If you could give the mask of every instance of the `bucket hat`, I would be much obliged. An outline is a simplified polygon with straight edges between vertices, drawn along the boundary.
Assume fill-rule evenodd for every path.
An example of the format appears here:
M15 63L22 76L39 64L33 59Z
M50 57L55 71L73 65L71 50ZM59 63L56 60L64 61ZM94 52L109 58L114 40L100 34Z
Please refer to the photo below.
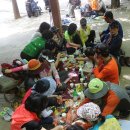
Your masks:
M85 96L90 99L98 99L106 95L106 94L109 90L109 85L106 83L97 78L92 79L89 83L88 86L88 87L84 92Z
M44 68L43 64L38 60L34 59L31 59L28 63L28 68L30 73L35 74L39 74Z

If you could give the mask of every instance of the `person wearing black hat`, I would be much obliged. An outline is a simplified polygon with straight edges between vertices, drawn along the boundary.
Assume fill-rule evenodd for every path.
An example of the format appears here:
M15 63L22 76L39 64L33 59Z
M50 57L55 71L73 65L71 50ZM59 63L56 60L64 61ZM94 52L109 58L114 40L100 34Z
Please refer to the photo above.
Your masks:
M119 21L115 20L113 16L113 13L110 11L106 11L104 14L104 18L107 23L109 23L108 28L101 33L99 33L101 40L102 42L106 37L106 35L110 33L110 25L115 21L119 22L118 23L119 29L118 28L118 33L121 38L123 38L123 31L122 26Z
M118 85L108 82L104 82L97 78L94 78L89 82L88 87L84 92L86 99L82 102L80 106L81 106L86 103L91 102L93 102L99 105L101 109L102 110L101 115L104 116L111 114L116 110L118 110L120 112L119 117L121 118L125 118L129 115L130 105L130 98L126 91L123 87L121 87Z
M99 43L99 44L95 47L96 51L95 57L96 55L102 62L97 65L98 66L94 68L93 72L95 77L100 79L106 82L107 81L109 81L116 84L119 84L119 75L118 66L115 59L111 56L110 57L109 50L108 46L102 43Z

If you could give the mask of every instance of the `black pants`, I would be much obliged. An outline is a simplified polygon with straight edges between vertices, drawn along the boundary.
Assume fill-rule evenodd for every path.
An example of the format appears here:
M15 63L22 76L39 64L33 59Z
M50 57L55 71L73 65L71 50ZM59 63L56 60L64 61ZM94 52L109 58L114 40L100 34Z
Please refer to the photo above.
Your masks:
M130 111L130 102L126 99L122 99L116 108L116 110L119 110L120 112L127 113Z
M51 129L55 127L54 126L52 123L53 123L53 118L52 117L48 117L43 119L42 119L39 121L31 120L33 121L28 122L22 126L22 128L26 128L26 130L41 130L42 126L43 127L47 129Z
M26 59L28 61L32 59L36 59L36 57L32 57L23 52L22 51L20 55L21 59Z
M96 36L95 30L91 30L90 32L90 36L89 34L87 41L85 43L86 47L92 47L93 49L94 45L94 41Z
M67 50L67 54L70 55L75 54L73 53L77 50L74 48L70 47L65 50Z

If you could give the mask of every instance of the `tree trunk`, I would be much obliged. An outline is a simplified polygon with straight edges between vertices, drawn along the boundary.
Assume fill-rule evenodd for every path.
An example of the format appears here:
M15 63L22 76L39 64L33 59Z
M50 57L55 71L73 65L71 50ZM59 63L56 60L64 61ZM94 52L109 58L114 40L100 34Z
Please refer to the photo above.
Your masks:
M53 19L54 25L60 29L60 32L62 32L61 21L60 9L59 4L59 0L50 0L49 3L50 1L50 5Z
M12 0L12 3L14 15L15 19L21 18L20 17L20 15L17 3L17 0Z
M111 8L116 8L120 7L120 0L111 0Z

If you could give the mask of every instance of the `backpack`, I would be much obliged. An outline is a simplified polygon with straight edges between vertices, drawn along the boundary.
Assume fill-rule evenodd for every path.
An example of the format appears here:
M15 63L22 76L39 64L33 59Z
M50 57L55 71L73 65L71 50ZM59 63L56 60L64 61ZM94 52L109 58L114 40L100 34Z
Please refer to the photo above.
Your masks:
M24 77L24 72L23 71L21 72L9 73L9 74L4 72L6 71L4 70L13 68L18 67L24 65L24 63L22 63L22 61L18 59L14 59L16 60L13 60L12 64L4 63L1 64L1 71L3 75L14 79L17 80L25 78ZM20 63L20 64L19 65L19 63Z

